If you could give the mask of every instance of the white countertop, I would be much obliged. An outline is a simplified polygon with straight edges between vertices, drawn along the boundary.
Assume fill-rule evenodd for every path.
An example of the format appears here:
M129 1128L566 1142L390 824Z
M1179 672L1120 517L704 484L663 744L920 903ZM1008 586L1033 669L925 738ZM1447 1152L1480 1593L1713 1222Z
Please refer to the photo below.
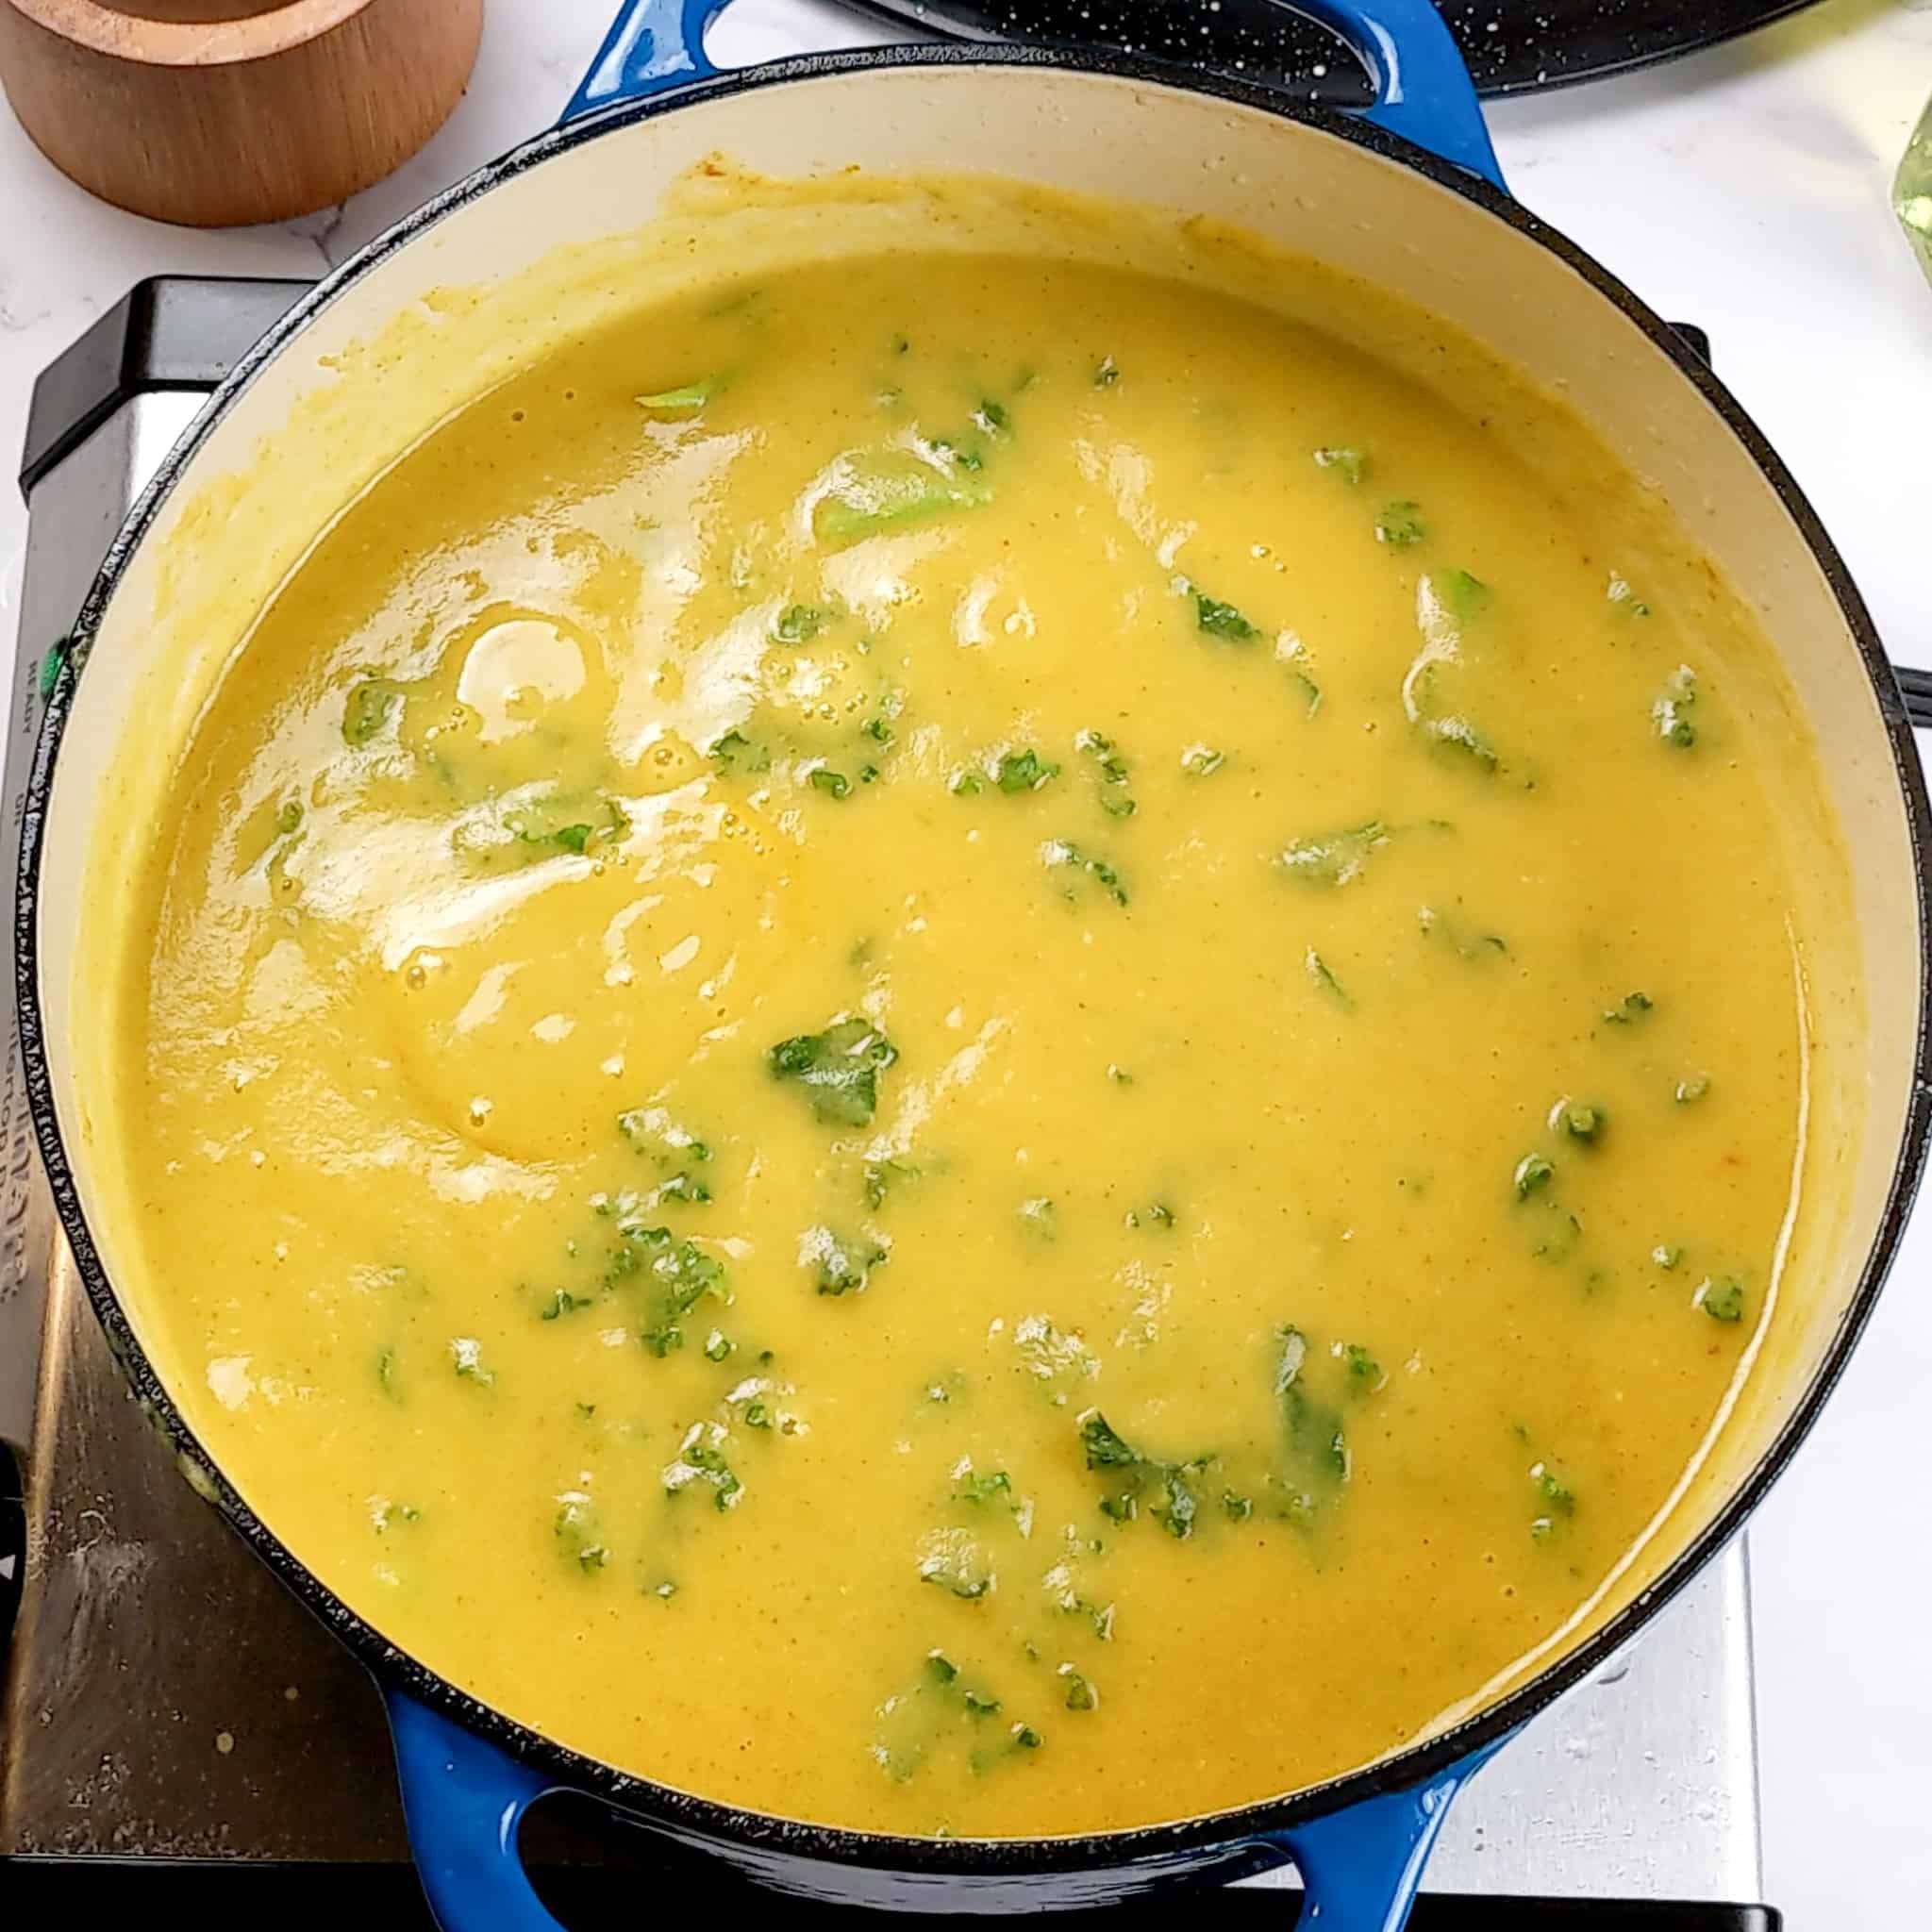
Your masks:
M1729 46L1639 75L1493 108L1495 143L1514 191L1668 314L1708 328L1718 368L1790 463L1843 550L1896 659L1932 667L1932 601L1924 594L1932 513L1932 302L1887 208L1889 177L1932 85L1932 6L1833 0ZM1794 1932L1894 1932L1932 1912L1932 1838L1922 1814L1932 1790L1932 1211L1918 1220L1869 1334L1820 1425L1753 1525L1768 1893ZM416 160L342 210L274 228L206 234L146 223L94 203L52 170L0 111L0 451L11 470L35 374L139 277L161 272L314 276L332 267L411 205L555 118L601 36L612 0L493 0L475 78L449 125ZM791 49L863 43L889 37L876 24L820 0L740 0L711 37L713 57L729 65ZM25 516L11 486L0 486L0 635L11 637Z

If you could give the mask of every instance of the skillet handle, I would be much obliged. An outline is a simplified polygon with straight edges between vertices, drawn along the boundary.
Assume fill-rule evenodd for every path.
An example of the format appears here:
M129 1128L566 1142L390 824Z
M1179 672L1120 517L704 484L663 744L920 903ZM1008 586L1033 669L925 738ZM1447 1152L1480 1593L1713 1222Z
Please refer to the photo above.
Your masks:
M1377 98L1363 118L1506 191L1474 88L1460 52L1433 0L1291 0L1292 8L1328 26L1345 42L1367 71ZM719 71L703 53L703 36L728 0L629 0L619 12L590 71L563 112L562 122L620 102L641 99L713 75Z
M1292 8L1329 27L1344 41L1367 71L1376 98L1363 118L1507 192L1474 88L1461 53L1433 0L1291 0Z
M728 0L625 0L585 77L559 117L559 125L619 102L635 100L715 75L719 72L704 53L704 35Z
M1303 1882L1303 1903L1295 1932L1401 1932L1409 1917L1424 1866L1455 1796L1498 1746L1491 1743L1419 1787L1382 1794L1268 1836L1264 1842L1294 1863Z
M392 1687L384 1685L407 1825L416 1867L433 1916L443 1932L564 1932L532 1888L522 1862L517 1839L522 1817L534 1801L555 1787L552 1781Z
M1917 729L1932 729L1932 673L1903 666L1894 665L1894 675L1900 690L1908 721Z

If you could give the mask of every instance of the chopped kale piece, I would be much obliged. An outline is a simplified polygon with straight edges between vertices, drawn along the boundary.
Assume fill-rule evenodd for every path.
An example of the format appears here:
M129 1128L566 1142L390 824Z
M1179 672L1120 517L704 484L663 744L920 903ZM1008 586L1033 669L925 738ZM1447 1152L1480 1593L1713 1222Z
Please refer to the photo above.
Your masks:
M823 1033L790 1038L768 1050L767 1061L775 1078L799 1084L808 1093L817 1118L829 1124L857 1127L870 1124L876 1109L878 1075L895 1062L898 1053L880 1029L860 1016L849 1015L834 1021Z

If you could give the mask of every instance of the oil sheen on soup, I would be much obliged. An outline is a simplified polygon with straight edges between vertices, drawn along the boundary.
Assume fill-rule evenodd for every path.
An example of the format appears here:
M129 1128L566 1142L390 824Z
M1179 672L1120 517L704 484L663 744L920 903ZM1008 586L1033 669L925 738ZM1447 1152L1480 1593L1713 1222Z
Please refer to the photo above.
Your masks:
M441 425L327 529L258 619L184 750L145 871L120 1023L149 1329L175 1357L193 1424L266 1522L352 1607L441 1674L583 1752L715 1799L865 1829L998 1836L1118 1828L1256 1800L1374 1759L1481 1697L1593 1613L1699 1457L1769 1309L1793 1182L1804 1046L1785 861L1762 836L1767 779L1706 634L1720 595L1661 591L1611 540L1610 501L1563 500L1448 394L1265 308L1100 264L900 252L718 286L581 337Z

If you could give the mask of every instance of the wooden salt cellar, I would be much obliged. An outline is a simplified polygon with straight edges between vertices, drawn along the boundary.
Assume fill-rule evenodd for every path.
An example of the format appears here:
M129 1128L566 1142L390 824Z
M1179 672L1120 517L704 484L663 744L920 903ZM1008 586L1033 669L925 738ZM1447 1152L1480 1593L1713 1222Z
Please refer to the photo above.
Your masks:
M222 226L285 220L332 205L392 171L437 131L461 95L476 56L484 0L0 0L0 82L27 134L53 163L91 192L134 212L180 225Z

